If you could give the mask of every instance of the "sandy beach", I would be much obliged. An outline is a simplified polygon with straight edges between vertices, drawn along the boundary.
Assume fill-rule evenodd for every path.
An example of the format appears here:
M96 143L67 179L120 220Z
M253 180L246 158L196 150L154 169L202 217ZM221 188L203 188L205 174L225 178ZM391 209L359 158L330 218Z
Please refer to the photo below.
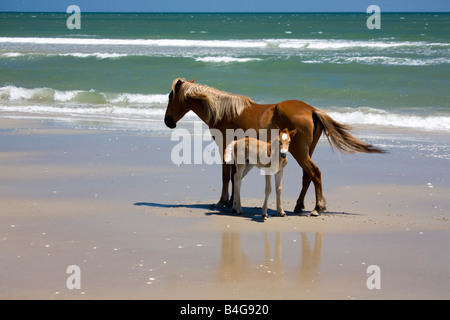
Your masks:
M313 158L321 170L328 212L316 218L292 213L301 185L301 170L292 158L285 170L282 197L287 217L279 217L275 210L275 193L271 193L268 220L263 222L259 216L264 194L264 180L256 168L244 179L242 192L244 215L236 216L229 207L221 210L211 206L218 200L221 186L221 170L219 165L174 165L170 157L175 141L170 141L170 135L155 135L143 131L78 129L53 121L0 119L0 299L450 299L450 256L449 245L450 174L448 160L428 157L405 148L394 148L384 155L336 155L325 140L320 141ZM66 282L70 275L66 271L71 264L80 267L81 289L69 289ZM368 267L379 266L379 289L368 289ZM307 195L307 211L313 209L314 194L312 186Z

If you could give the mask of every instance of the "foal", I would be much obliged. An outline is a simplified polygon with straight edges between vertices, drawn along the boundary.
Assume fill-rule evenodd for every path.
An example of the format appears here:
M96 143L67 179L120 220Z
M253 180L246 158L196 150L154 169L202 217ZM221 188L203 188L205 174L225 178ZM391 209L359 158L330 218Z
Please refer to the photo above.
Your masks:
M234 163L236 167L236 172L234 176L234 191L233 210L239 214L243 213L241 205L240 195L240 191L242 180L249 171L255 166L263 170L265 175L265 198L262 210L262 216L264 220L268 218L267 211L267 206L268 198L271 192L271 175L275 175L277 210L281 216L286 216L281 205L281 182L284 168L288 162L287 155L291 138L297 131L297 129L290 131L286 128L282 131L278 128L281 132L272 141L267 142L250 137L246 137L239 140L230 142L225 150L224 159L226 163Z

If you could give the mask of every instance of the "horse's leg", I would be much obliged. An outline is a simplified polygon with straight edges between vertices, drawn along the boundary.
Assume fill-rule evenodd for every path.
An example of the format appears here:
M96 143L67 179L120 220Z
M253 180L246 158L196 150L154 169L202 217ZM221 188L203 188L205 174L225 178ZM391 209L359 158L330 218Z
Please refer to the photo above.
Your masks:
M307 191L312 180L308 173L304 170L303 171L302 184L302 188L298 199L295 207L294 212L299 213L301 213L305 208L304 201Z
M280 171L275 174L276 194L277 211L282 217L286 215L282 208L281 197L282 183L283 169L280 170Z
M304 200L308 189L312 180L311 176L308 173L308 172L303 169L302 185L302 189L301 191L295 207L294 212L299 213L300 213L305 209ZM313 153L322 133L323 129L323 128L320 122L316 122L315 124L315 128L313 136L313 140L309 148L308 154L311 159Z
M320 212L322 212L326 210L325 204L325 200L323 195L322 186L321 176L321 172L308 155L305 160L305 167L309 170L308 174L309 174L315 187L316 201L316 205L313 211L311 211L311 215L316 216L318 216Z
M323 212L326 208L325 207L325 202L322 190L321 173L318 167L314 163L311 159L308 151L304 150L302 153L300 149L296 149L295 152L292 152L293 156L302 168L305 174L309 176L315 187L316 201L316 205L314 209L310 215L317 216L319 212ZM302 193L301 193L297 202L296 210L299 204L302 200ZM301 190L306 194L306 187Z
M222 164L222 190L220 199L216 206L221 207L225 206L229 204L228 200L229 192L229 184L231 176L231 165L227 164L223 163L225 164Z
M271 192L271 176L269 175L265 175L265 198L264 203L262 209L262 217L264 220L267 219L268 215L267 216L268 199Z

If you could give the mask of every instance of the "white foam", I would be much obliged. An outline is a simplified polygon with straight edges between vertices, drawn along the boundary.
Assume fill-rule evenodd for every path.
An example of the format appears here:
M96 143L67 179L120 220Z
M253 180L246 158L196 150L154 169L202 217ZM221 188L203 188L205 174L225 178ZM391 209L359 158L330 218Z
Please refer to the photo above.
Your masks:
M68 101L75 99L76 95L83 91L78 90L66 91L61 91L55 90L55 94L54 97L55 101L65 102Z
M46 38L14 37L0 37L0 43L18 43L41 44L63 45L67 44L74 45L110 45L133 46L152 46L175 47L238 47L261 47L265 46L264 41L252 40L199 40L177 39L97 39L75 38Z
M330 63L333 64L342 64L357 63L373 65L379 64L386 65L411 66L428 66L433 65L446 64L450 63L450 58L426 58L420 59L404 58L384 56L360 56L356 57L322 57L317 59L309 60L305 60L301 63L314 64Z
M103 53L99 52L91 53L80 53L74 52L76 53L69 53L59 54L59 56L70 56L78 58L85 58L94 57L100 59L107 59L111 58L111 59L124 57L129 56L128 54L110 53Z
M111 103L137 103L146 104L144 103L153 104L164 104L168 102L168 94L151 94L147 95L143 94L137 94L123 93L125 94L120 94L118 97L111 100Z
M23 55L22 53L14 52L6 52L2 54L2 56L6 57L15 58L13 57L18 57Z
M6 86L1 88L0 89L0 96L1 100L17 101L31 99L36 91L33 89L28 89L12 86Z
M239 40L235 39L225 40L164 39L109 39L75 38L60 38L16 37L0 37L0 43L17 43L40 44L65 45L97 45L143 46L182 47L200 47L223 48L262 48L267 47L292 48L315 49L320 50L352 48L380 48L411 47L438 46L449 47L449 43L429 43L422 41L397 41L375 40L366 41L352 40L316 39L245 39Z
M83 116L90 118L94 116L98 116L106 118L116 118L120 115L122 119L138 119L142 118L155 119L163 119L165 112L163 109L151 108L132 108L109 106L98 107L78 106L67 106L35 105L7 106L0 104L0 111L7 112L35 114L53 114L70 116Z

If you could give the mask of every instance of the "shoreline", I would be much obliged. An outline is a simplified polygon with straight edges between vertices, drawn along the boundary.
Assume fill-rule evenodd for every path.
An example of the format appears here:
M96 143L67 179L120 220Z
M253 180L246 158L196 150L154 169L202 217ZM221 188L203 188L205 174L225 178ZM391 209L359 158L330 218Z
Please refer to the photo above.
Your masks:
M0 298L5 299L399 299L449 299L450 287L444 280L449 278L450 255L446 249L449 239L450 179L447 160L430 157L406 148L392 149L389 155L338 155L332 152L326 140L319 143L313 158L321 170L328 211L319 217L306 217L291 213L301 186L300 170L291 157L283 179L282 201L287 217L279 217L274 210L275 195L272 191L269 203L269 220L262 222L260 212L264 194L262 177L253 169L243 183L242 196L244 215L236 216L228 207L222 211L212 207L219 197L221 182L219 165L174 165L170 160L170 151L178 141L170 141L170 136L137 131L110 131L70 128L52 121L0 119L0 244L3 260L0 276ZM68 265L78 265L82 272L81 289L70 290L66 286ZM368 265L378 265L381 270L381 290L369 290L366 285ZM307 212L313 208L314 189L311 185L306 198Z

